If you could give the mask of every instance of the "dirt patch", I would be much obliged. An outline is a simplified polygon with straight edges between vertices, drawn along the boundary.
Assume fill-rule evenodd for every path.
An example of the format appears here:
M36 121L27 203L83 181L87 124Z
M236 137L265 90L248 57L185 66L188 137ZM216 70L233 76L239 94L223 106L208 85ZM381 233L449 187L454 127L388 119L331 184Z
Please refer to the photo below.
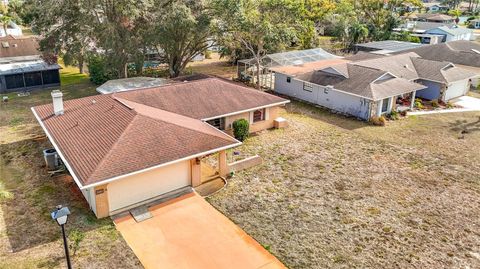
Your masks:
M271 130L250 138L239 150L246 155L258 154L265 160L263 165L237 173L229 182L226 188L209 199L211 203L240 226L291 268L478 268L480 264L480 218L480 164L477 159L480 148L480 131L461 135L461 130L455 126L471 126L477 122L479 113L463 113L416 117L388 123L386 127L376 127L299 103L293 102L282 116L289 120L290 127L284 130Z

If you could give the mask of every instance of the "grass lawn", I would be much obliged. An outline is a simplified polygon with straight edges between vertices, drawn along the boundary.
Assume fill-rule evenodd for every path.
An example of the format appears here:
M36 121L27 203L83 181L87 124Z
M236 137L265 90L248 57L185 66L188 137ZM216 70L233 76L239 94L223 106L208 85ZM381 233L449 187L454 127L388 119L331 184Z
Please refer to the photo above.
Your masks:
M375 127L297 102L290 103L283 115L291 124L287 129L267 131L248 139L239 150L244 155L260 154L265 162L260 166L237 173L230 179L226 189L209 198L209 202L231 219L268 249L290 268L480 268L480 113L456 113L414 117L388 123L386 127Z
M72 259L73 268L141 268L140 263L116 229L110 219L97 220L90 210L82 195L69 176L65 175L50 177L46 171L41 151L51 146L29 109L32 106L51 102L50 89L32 91L30 96L20 97L15 93L8 94L10 102L1 104L0 109L0 262L0 268L65 268L65 263L60 229L50 218L49 213L59 204L68 205L72 214L66 227L71 245L75 238L82 238ZM66 100L96 94L95 86L89 82L88 77L78 73L77 69L68 67L61 70L62 91Z

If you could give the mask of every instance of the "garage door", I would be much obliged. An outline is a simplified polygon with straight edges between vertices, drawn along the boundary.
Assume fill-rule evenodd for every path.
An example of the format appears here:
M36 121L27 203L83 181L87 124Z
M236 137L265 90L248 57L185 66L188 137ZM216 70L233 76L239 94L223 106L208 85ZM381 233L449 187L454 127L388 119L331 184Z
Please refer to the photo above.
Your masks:
M152 170L112 182L108 184L108 195L110 212L133 205L175 190L191 185L191 176L190 161L185 161Z
M465 95L468 89L468 80L464 80L462 81L456 82L451 84L446 91L444 101L447 101L453 98L454 98Z

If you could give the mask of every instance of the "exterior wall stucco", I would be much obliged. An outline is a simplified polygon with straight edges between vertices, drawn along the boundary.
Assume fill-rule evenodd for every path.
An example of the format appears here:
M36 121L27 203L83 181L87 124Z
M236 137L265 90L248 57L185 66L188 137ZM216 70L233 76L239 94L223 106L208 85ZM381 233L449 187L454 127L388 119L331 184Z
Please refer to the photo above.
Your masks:
M367 120L371 117L371 101L362 97L349 94L330 88L325 87L320 85L312 84L312 92L303 89L304 82L291 77L290 83L286 82L288 76L280 73L275 73L275 92L293 97L337 111L351 115L362 119Z
M111 182L108 185L108 199L110 206L110 212L142 202L149 199L183 187L191 185L191 164L190 160L181 162L144 172Z
M250 132L252 133L267 129L274 128L274 119L278 117L279 111L279 106L272 107L266 108L266 113L265 120L259 122L253 123L251 121L251 112L247 112L229 116L225 118L225 132L229 134L229 135L233 135L233 131L232 126L233 122L239 119L246 119L250 124Z

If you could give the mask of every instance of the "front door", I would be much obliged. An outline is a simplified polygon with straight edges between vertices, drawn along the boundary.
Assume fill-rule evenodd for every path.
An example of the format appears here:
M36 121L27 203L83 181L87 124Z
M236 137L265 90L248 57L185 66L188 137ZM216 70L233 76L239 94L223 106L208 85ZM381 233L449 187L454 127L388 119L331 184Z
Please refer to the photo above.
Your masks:
M209 181L218 177L219 175L218 157L218 153L217 153L205 156L201 159L201 183L203 183Z

